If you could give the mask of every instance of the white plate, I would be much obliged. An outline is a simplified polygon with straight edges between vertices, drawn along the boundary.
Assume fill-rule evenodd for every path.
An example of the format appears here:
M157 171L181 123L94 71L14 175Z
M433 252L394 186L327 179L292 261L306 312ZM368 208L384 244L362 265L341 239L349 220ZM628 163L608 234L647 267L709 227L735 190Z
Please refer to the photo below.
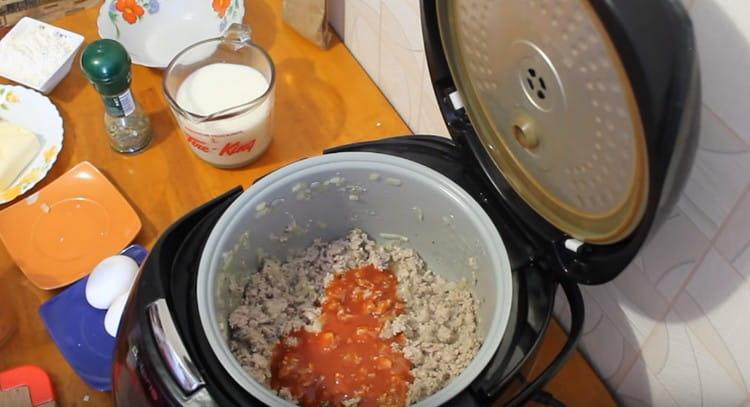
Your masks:
M97 20L98 33L101 38L118 40L127 50L134 64L165 69L176 54L194 43L207 39L220 37L232 23L241 23L245 13L244 0L105 0L101 6Z
M7 121L30 130L38 137L41 147L40 151L37 155L8 188L0 191L0 204L6 203L25 193L44 178L55 162L62 147L63 139L63 122L58 110L47 97L33 90L20 86L0 85L0 120Z

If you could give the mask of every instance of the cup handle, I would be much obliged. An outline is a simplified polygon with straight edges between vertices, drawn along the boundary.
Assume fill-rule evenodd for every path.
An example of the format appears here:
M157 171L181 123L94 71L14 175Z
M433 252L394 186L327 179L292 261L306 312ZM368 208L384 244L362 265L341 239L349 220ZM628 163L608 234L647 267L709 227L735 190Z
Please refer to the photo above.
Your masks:
M246 45L250 43L252 39L252 31L249 25L245 24L236 23L232 23L227 30L222 40L224 43L228 43L236 47L241 47Z

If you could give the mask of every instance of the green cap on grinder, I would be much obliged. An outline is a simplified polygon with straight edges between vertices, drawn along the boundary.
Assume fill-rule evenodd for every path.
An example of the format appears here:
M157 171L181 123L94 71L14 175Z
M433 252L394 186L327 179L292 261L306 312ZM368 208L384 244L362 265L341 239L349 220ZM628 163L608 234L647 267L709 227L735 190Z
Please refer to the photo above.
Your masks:
M101 39L89 44L83 52L81 56L81 68L88 79L99 93L106 96L118 95L127 90L130 85L131 77L131 60L126 50L119 42L109 39Z

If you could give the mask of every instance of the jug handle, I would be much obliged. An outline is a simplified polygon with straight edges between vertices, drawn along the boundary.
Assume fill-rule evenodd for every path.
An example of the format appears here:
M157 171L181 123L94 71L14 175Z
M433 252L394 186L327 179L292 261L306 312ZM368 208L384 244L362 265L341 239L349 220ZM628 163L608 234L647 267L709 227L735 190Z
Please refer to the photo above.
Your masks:
M252 31L249 25L245 24L236 23L232 23L228 28L223 36L222 43L229 44L233 47L240 48L249 44L252 40Z

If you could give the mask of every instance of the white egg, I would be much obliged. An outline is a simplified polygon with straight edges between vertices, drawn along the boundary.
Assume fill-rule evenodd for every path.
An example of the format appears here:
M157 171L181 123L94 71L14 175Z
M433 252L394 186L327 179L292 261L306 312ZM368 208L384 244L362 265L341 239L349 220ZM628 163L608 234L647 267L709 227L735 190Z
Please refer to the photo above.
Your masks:
M115 299L111 306L107 311L105 315L104 322L104 326L106 331L110 336L115 337L117 333L122 315L128 298L128 293L126 292Z
M117 255L106 258L96 266L90 274L85 289L85 294L87 302L93 307L99 309L105 309L109 308L117 297L128 292L134 280L139 268L136 262L129 257L121 255Z

